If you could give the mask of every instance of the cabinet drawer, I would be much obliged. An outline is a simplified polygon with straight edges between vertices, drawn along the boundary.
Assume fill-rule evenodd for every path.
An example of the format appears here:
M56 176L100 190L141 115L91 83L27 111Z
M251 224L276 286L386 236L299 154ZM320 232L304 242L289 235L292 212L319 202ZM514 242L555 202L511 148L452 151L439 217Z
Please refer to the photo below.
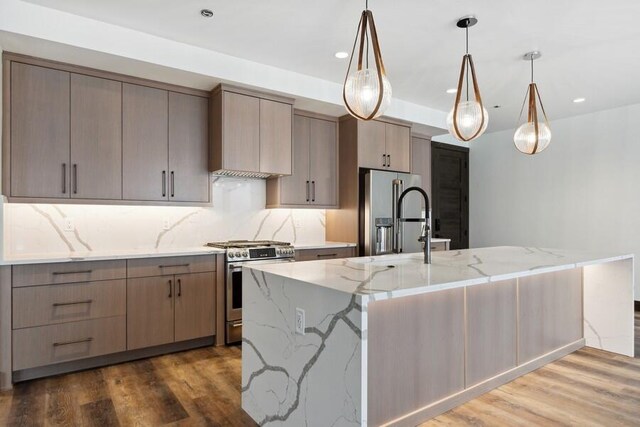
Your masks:
M93 261L58 263L44 264L22 265L13 266L13 287L54 284L61 283L88 282L88 281L121 279L126 277L126 260L109 260L107 261Z
M355 247L344 247L342 248L335 248L313 249L308 249L296 250L295 257L295 261L304 261L317 260L341 258L355 257Z
M126 316L113 317L81 321L62 324L22 329L13 332L13 353L14 371L74 360L97 356L124 351L126 347Z
M447 242L432 242L431 245L431 250L434 251L446 251L447 249Z
M127 277L131 278L192 273L216 271L216 255L199 255L197 256L187 256L175 257L155 258L133 259L128 261L127 268Z
M126 279L117 280L30 287L23 287L13 290L13 329L55 324L90 319L122 315L126 315Z

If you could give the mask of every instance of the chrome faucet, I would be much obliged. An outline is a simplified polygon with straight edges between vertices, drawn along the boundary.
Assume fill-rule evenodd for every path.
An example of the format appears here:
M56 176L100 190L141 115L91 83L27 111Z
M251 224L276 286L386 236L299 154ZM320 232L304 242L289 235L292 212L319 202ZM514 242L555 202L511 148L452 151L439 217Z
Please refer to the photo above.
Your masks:
M401 223L408 222L418 222L423 223L422 232L418 239L419 242L423 243L424 247L424 264L431 264L431 234L429 222L429 214L430 208L428 195L422 188L413 186L403 191L398 200L397 205L397 227L401 227ZM425 218L404 218L402 212L402 204L405 196L409 193L417 190L423 197L425 206Z

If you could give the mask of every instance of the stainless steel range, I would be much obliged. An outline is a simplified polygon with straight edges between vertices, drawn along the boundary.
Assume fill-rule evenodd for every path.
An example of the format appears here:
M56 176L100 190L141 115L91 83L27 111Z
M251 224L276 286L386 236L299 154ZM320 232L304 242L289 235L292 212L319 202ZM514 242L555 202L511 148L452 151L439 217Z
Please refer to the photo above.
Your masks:
M242 266L250 263L254 265L258 263L289 262L294 261L295 252L290 243L264 240L260 241L236 240L232 241L207 243L208 246L226 250L225 260L226 270L225 278L226 284L226 344L235 343L241 341L242 335Z

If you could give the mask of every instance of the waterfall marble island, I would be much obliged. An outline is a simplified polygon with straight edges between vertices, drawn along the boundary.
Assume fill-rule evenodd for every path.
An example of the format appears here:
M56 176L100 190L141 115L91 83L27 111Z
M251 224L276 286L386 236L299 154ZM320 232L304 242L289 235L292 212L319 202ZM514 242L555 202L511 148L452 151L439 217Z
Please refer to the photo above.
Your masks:
M320 426L377 425L413 426L585 346L633 357L633 256L519 247L496 247L433 253L432 264L424 265L421 253L294 263L267 264L244 268L242 372L242 408L260 425Z

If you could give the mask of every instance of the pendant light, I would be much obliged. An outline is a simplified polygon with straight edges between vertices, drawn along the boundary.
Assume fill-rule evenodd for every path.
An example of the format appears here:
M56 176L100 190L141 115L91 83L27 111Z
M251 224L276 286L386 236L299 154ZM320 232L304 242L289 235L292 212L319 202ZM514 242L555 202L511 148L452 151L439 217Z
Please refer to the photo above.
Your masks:
M392 89L390 83L387 78L381 53L376 29L372 12L368 8L368 0L365 9L361 15L343 88L343 98L346 108L350 114L361 120L370 120L382 115L391 102ZM351 69L356 49L358 45L357 69L351 73ZM369 52L371 48L374 62L370 68Z
M447 124L450 134L460 141L468 142L480 136L486 130L488 123L488 114L483 104L478 85L473 61L472 57L469 53L469 27L473 26L477 23L477 19L473 16L467 16L458 20L457 25L460 28L464 28L466 33L466 52L463 58L459 77L454 106L447 118ZM470 99L469 94L469 77L471 77L474 99Z
M527 53L522 58L531 62L531 82L528 87L520 114L519 123L521 119L528 98L528 108L527 121L518 127L514 135L514 142L517 149L523 153L531 155L539 153L548 147L551 140L551 132L546 114L540 96L536 83L534 81L534 66L533 61L541 57L541 53L537 51ZM539 103L543 118L543 121L539 120L537 103Z

